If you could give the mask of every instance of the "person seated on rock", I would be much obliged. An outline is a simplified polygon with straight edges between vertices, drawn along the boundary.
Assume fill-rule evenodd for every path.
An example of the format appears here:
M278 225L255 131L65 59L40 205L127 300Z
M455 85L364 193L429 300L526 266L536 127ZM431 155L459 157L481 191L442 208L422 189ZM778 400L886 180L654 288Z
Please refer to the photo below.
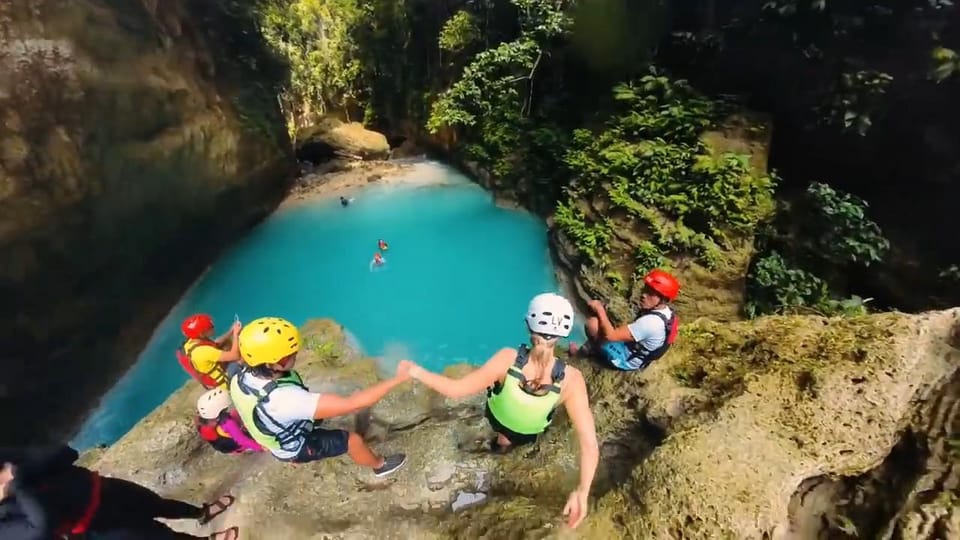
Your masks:
M382 251L385 251L389 249L388 245L383 239L379 239L378 242L378 249Z
M181 325L181 331L186 339L176 353L181 366L195 379L208 389L227 385L227 370L224 365L240 360L237 336L242 326L239 321L235 320L230 330L214 340L213 336L214 326L212 318L206 314L195 314L186 318ZM230 348L224 348L228 341Z
M196 419L196 426L201 437L208 442L219 452L227 453L259 452L265 450L245 431L238 413L233 409L228 391L221 386L207 391L199 397L197 404L198 415Z
M669 302L677 297L680 287L678 280L667 272L656 269L646 275L640 301L640 309L637 319L632 323L618 327L613 326L602 303L596 300L587 303L597 315L588 319L585 325L588 341L582 348L571 342L570 353L596 357L615 368L627 371L642 369L665 354L676 338L679 320Z
M409 371L398 369L395 377L344 397L329 392L317 393L309 391L294 368L301 343L300 332L289 321L279 318L268 317L258 319L245 326L239 335L240 351L246 367L231 378L229 386L231 398L247 430L256 441L282 461L304 463L346 454L357 464L371 468L378 478L397 471L406 462L405 454L394 454L383 458L374 453L357 433L319 427L321 420L346 415L370 407L381 399L392 389L409 379Z
M486 417L497 435L491 443L492 449L499 452L536 441L551 423L555 411L560 405L564 406L578 436L580 448L580 480L576 489L570 494L563 512L569 519L570 527L577 527L588 512L587 500L599 459L598 445L584 377L578 369L567 365L554 354L558 338L568 337L574 324L574 310L567 298L551 293L543 293L532 298L526 313L526 321L532 349L522 344L519 349L502 348L482 366L459 379L454 379L428 371L408 360L402 360L400 369L409 369L410 376L443 395L452 398L459 398L487 391Z
M100 476L97 472L73 464L78 458L77 450L65 445L0 449L0 538L7 540L48 540L52 538L85 538L88 532L98 538L113 540L183 539L206 538L217 540L237 540L240 531L236 526L203 537L176 532L154 518L177 519L197 519L200 525L206 524L226 510L235 500L228 494L213 502L199 507L186 502L165 498L145 487L123 479Z

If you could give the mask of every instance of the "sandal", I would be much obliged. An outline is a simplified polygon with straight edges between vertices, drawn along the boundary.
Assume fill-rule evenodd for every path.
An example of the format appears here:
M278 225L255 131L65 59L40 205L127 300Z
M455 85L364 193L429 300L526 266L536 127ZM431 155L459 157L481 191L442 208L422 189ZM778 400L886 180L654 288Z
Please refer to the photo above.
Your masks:
M228 529L221 531L213 533L209 536L209 540L237 540L239 537L239 528L235 526Z
M200 519L198 520L200 525L204 525L214 519L232 505L235 499L232 495L227 494L222 496L213 503L205 503L203 506L203 513Z

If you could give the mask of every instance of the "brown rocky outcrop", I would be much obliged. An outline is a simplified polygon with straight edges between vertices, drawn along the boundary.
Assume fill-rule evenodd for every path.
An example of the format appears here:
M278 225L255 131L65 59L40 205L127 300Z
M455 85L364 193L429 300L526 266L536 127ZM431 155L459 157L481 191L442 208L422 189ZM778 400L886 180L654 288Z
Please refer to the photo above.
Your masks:
M191 421L200 387L189 383L110 448L87 453L84 460L105 473L134 479L167 494L201 502L229 489L238 501L214 526L242 525L244 538L680 538L839 538L858 517L838 518L836 503L805 495L818 478L858 480L885 462L913 426L933 435L936 467L913 477L902 512L882 515L899 538L934 540L955 529L956 472L942 467L952 438L956 438L956 398L932 400L927 408L918 405L943 392L960 364L960 352L951 336L960 326L960 309L916 315L886 314L847 319L796 316L768 317L741 323L692 322L671 353L642 373L625 374L580 364L587 381L601 446L601 463L594 486L592 515L575 533L565 528L559 510L577 478L577 443L563 412L537 444L497 457L476 450L489 435L482 413L482 397L448 401L414 383L398 390L366 412L332 423L362 432L380 452L406 451L410 463L393 478L378 480L343 457L295 467L266 456L228 456L217 454L196 436ZM302 329L307 346L297 365L312 388L348 392L382 377L381 366L346 349L340 327L330 321L313 321Z
M92 0L11 0L0 7L0 183L0 326L0 361L7 379L21 382L0 389L5 436L17 440L62 432L132 359L139 345L172 301L226 243L270 211L284 193L295 161L271 85L283 75L262 49L254 25L224 2L151 1L103 2ZM24 407L29 399L34 414L26 418L5 414ZM58 396L49 408L39 396Z

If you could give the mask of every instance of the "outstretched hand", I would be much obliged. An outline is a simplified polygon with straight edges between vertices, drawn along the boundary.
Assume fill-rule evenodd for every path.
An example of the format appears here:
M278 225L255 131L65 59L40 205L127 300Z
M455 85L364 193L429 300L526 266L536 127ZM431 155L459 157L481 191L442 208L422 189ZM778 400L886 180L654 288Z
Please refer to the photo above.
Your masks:
M409 380L411 377L411 369L417 365L410 360L404 359L399 362L397 368L395 377L400 380L403 381Z
M569 527L576 528L582 523L588 512L588 492L578 489L570 493L566 504L563 510L563 515L568 517L567 523Z

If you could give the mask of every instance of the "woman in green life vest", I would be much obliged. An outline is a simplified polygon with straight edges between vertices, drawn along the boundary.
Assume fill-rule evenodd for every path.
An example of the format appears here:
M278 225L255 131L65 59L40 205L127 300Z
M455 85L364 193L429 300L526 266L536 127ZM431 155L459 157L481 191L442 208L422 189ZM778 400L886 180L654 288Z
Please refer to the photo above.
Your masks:
M410 376L449 398L459 398L487 391L486 416L497 435L492 444L494 450L502 450L533 442L550 424L554 411L563 404L580 441L580 482L569 497L563 511L571 527L578 527L588 511L588 497L598 462L599 454L594 424L583 375L577 368L566 365L554 355L558 339L568 337L574 325L574 310L568 300L556 294L544 293L531 299L525 318L530 334L530 348L523 344L519 349L505 348L499 351L482 366L459 379L453 379L428 371L407 360L401 361L401 369L409 369Z

